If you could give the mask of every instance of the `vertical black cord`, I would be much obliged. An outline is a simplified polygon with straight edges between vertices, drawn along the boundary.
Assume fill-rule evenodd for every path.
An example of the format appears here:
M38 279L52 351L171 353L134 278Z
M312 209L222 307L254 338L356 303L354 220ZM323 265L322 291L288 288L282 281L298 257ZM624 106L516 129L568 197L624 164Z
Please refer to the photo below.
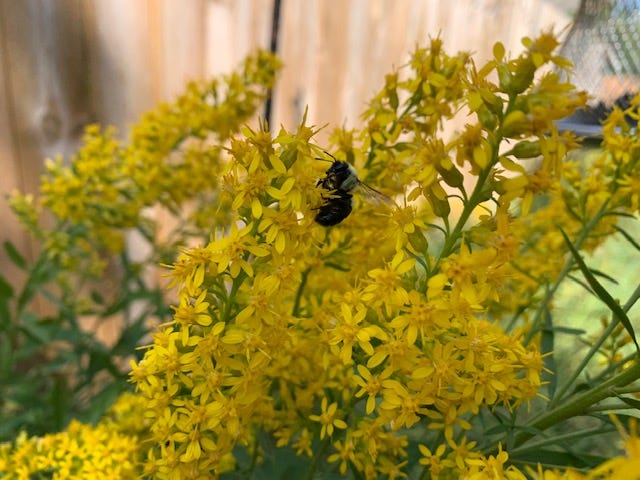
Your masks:
M281 0L274 0L273 6L272 25L270 43L270 52L276 55L278 44L278 36L280 24L281 8ZM265 102L265 112L264 117L267 121L270 129L272 125L272 105L273 89L269 89Z

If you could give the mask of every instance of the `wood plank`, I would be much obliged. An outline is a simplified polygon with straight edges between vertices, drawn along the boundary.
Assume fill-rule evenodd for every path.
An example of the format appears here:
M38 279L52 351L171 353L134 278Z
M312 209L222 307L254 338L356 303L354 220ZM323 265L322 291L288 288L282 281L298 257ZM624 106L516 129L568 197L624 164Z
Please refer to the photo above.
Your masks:
M82 35L82 19L79 13L80 0L61 0L57 2L42 0L27 0L20 2L4 0L0 4L2 59L0 64L2 81L1 106L3 127L0 139L1 148L0 167L3 173L0 186L3 193L16 189L29 193L36 193L44 158L71 154L77 147L80 133L91 114L86 108L87 88L85 78L79 74L84 63L86 43ZM28 259L33 259L36 249L9 212L3 200L0 214L4 225L0 240L11 240ZM0 256L0 268L13 274L10 264L2 252Z
M275 112L277 124L281 123L289 129L294 129L308 104L310 124L359 126L359 115L366 107L366 103L383 84L385 74L404 64L416 45L427 45L429 37L442 37L446 51L452 54L462 50L472 52L478 63L491 58L493 42L500 40L514 56L523 49L520 41L523 36L533 36L555 24L557 32L569 21L571 9L565 7L566 3L528 0L451 0L444 2L437 0L344 0L337 9L336 2L329 0L312 0L306 2L290 1L284 3L282 39L280 51L285 67L276 90ZM316 139L320 143L326 142L330 129L320 132Z
M6 174L0 180L3 193L14 188L35 192L44 157L60 154L69 155L77 146L81 127L90 121L117 125L125 136L128 126L159 101L175 96L189 79L230 72L249 51L269 43L273 0L192 0L183 3L172 0L56 0L0 0L1 43L0 60L0 127L0 166ZM491 43L500 39L514 55L521 49L520 38L553 25L563 29L578 2L530 0L381 0L283 0L280 40L280 50L285 66L276 89L274 102L275 130L280 123L294 130L308 104L310 124L358 126L367 101L383 83L385 74L405 63L416 44L425 44L430 36L442 36L447 51L472 50L480 63L491 55ZM8 218L1 235L25 246L24 237ZM315 139L324 144L331 129L324 130ZM9 216L6 205L0 205L3 220ZM0 256L0 268L7 265Z
M153 107L161 97L163 77L161 73L162 37L158 22L156 9L161 4L154 0L148 0L132 2L128 0L112 0L106 1L93 0L86 5L86 14L89 19L88 26L89 46L91 50L89 71L96 88L93 91L95 107L100 114L100 122L114 125L124 132L139 116L143 112Z
M8 33L7 16L7 9L5 3L0 1L0 169L3 173L0 177L0 193L4 194L0 201L0 243L8 241L17 246L19 251L28 258L33 258L32 246L29 242L29 237L15 220L4 196L15 190L24 188L24 172L20 164L20 145L18 141L14 87L14 83L10 75L11 70L9 52L9 48L14 48L12 40ZM0 272L15 288L25 281L25 274L11 262L3 247L0 251Z

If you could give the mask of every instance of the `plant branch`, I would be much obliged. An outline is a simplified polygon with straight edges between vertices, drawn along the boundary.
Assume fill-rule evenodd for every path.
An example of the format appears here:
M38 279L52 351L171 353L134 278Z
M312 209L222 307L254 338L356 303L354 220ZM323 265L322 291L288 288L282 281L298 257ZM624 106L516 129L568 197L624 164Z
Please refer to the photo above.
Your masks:
M588 412L589 408L599 402L611 396L612 390L618 387L623 387L640 378L640 361L636 361L627 369L603 383L583 393L570 397L561 405L539 415L526 425L527 430L519 433L515 436L514 446L520 446L535 435L534 431L543 431L550 427L570 418L582 415Z

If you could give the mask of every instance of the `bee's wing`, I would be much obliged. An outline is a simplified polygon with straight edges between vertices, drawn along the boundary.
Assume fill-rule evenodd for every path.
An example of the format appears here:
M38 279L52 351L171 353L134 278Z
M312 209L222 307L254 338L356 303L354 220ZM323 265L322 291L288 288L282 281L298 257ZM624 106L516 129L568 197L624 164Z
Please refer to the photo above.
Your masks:
M361 181L358 181L359 190L363 198L368 202L374 205L380 205L385 204L392 207L395 206L395 202L391 199L382 193L372 187Z

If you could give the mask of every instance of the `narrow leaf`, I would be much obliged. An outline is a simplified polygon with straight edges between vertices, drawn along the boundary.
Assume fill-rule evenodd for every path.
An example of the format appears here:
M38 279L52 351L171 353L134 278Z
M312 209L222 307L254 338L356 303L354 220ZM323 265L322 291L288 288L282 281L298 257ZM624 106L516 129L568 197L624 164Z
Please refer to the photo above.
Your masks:
M590 287L589 285L582 280L573 275L569 274L566 276L575 283L583 288L592 295L597 296Z
M549 328L549 329L557 333L560 333L570 335L581 335L586 333L587 332L583 329L579 329L561 326L553 326ZM547 328L549 327L545 327L545 329Z
M557 386L557 380L554 350L555 334L553 327L553 321L550 310L545 306L543 315L544 321L544 326L541 333L541 347L545 369L552 373L544 372L545 381L548 381L548 390L550 399L554 397Z
M632 408L636 409L640 409L640 400L628 397L624 397L620 395L616 394L616 397L623 402L628 405Z
M14 292L13 289L10 284L5 278L4 276L0 275L0 298L4 299L8 299L12 297Z
M627 241L632 244L634 248L640 251L640 245L630 234L620 227L618 226L613 227L625 237Z
M29 272L29 276L18 299L17 305L19 310L22 310L34 296L54 275L54 270L48 266L41 264L34 268Z
M575 468L592 468L606 461L607 457L586 454L582 452L578 455L567 452L560 452L555 450L545 449L540 449L535 452L531 452L520 454L509 455L510 462L518 463L522 463L534 465L538 464L542 464L548 467L554 466L563 467L571 466Z
M599 270L593 269L590 268L590 271L594 276L603 278L611 282L616 285L620 284L619 283L616 279L603 272Z
M5 279L1 274L0 277L0 329L3 330L10 328L11 321L10 314L10 307L9 302L13 295L13 289L9 283Z
M635 344L637 350L640 354L640 346L636 339L635 333L630 320L622 308L598 281L587 266L577 250L572 243L564 231L560 228L562 234L566 243L572 254L574 259L591 287L600 300L608 306L615 316L620 320Z
M24 270L28 267L25 259L19 251L15 247L11 242L5 241L3 245L6 252L8 256L12 261L15 265Z
M634 214L626 212L609 212L605 214L608 216L624 217L629 218L635 220L637 220L637 218Z

